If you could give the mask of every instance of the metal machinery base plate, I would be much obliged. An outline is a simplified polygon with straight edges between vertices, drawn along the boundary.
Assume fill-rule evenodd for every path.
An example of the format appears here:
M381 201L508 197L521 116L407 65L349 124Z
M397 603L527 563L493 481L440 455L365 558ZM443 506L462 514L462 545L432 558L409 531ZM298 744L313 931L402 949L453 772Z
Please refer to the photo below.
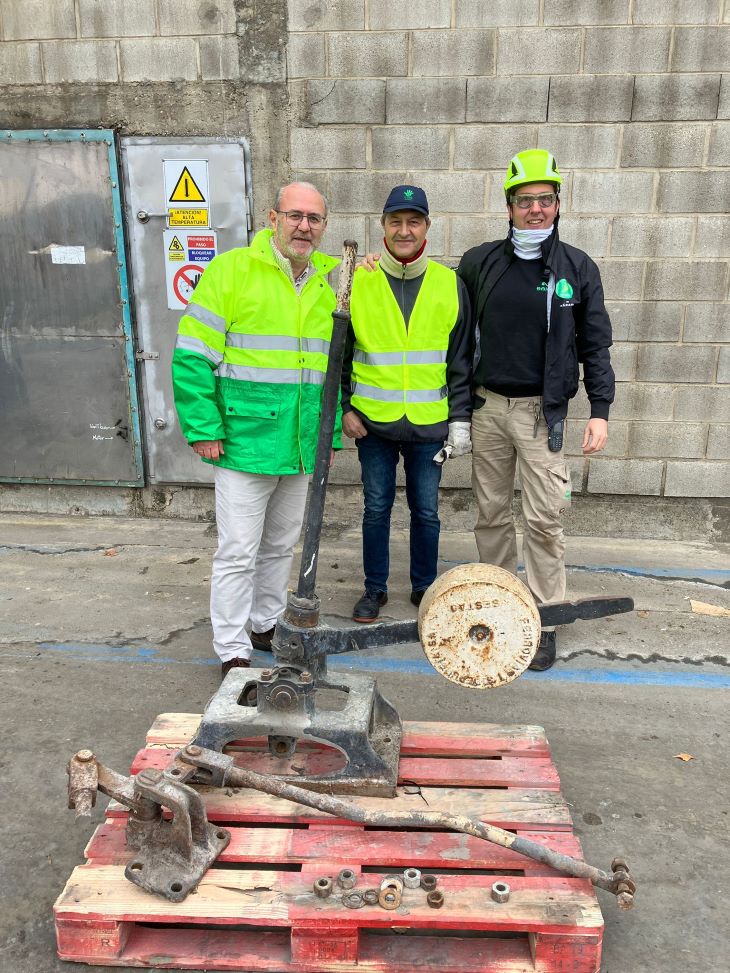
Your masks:
M402 729L397 712L380 693L374 678L355 674L320 675L315 682L307 668L290 665L279 665L269 669L232 668L207 706L191 744L220 752L230 743L254 737L268 736L270 753L275 757L291 758L299 740L315 741L339 751L344 757L344 766L328 774L303 776L283 773L282 778L312 790L332 793L389 796L395 796ZM196 782L220 786L224 783L210 774L196 777ZM331 697L336 699L336 707L332 706Z

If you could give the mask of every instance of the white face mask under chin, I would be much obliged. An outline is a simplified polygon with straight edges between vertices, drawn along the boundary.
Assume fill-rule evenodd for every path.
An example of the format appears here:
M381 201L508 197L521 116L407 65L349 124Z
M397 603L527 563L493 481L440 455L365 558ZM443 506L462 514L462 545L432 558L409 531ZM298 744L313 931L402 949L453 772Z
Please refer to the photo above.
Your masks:
M518 229L513 227L512 232L512 240L515 252L518 257L522 259L531 260L538 259L541 255L541 244L553 233L553 226L546 229L538 229L534 230L526 229Z

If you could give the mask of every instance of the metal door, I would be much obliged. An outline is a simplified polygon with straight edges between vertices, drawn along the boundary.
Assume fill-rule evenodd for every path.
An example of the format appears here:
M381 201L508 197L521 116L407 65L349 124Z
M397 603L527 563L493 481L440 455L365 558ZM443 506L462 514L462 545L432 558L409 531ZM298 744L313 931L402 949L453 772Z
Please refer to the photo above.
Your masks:
M143 472L116 158L113 131L7 131L0 136L0 262L2 266L0 306L0 481L142 485Z
M154 483L211 483L213 471L194 454L179 431L171 386L171 363L178 321L199 273L214 253L248 244L250 227L249 170L248 143L244 140L169 139L149 137L122 138L121 149L125 188L125 211L130 251L132 296L137 333L144 406L144 422L148 479Z

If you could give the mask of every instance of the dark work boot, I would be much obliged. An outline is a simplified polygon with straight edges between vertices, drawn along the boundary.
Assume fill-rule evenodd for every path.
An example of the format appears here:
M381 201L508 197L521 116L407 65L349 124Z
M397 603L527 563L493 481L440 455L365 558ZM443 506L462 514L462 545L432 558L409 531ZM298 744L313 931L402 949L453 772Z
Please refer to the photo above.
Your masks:
M222 678L225 678L229 671L233 668L243 667L248 668L250 667L250 660L237 657L222 663Z
M250 633L250 638L253 648L260 651L271 651L272 645L272 640L275 630L275 626L265 632L261 633L254 632L253 629Z
M412 589L410 595L410 599L411 603L417 607L420 606L422 600L425 593L426 589Z
M555 631L543 631L540 636L539 646L535 655L528 668L535 671L544 671L552 667L556 660L556 635Z
M352 617L354 621L362 623L368 623L376 621L379 615L380 608L387 603L388 597L386 591L379 591L366 588L363 594L354 607Z

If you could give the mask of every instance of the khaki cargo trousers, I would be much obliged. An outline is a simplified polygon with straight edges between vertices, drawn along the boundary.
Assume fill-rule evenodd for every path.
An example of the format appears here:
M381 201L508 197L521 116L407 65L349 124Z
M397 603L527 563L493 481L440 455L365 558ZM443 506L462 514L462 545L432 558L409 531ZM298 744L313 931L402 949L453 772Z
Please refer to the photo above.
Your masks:
M564 554L563 518L571 503L571 482L563 451L551 452L548 446L548 430L542 411L542 397L508 398L478 387L477 395L485 399L485 404L472 414L473 465L472 484L478 507L478 515L475 532L480 561L498 565L516 574L517 566L516 532L512 512L516 463L519 463L524 523L523 556L528 585L539 604L564 600L566 589Z

